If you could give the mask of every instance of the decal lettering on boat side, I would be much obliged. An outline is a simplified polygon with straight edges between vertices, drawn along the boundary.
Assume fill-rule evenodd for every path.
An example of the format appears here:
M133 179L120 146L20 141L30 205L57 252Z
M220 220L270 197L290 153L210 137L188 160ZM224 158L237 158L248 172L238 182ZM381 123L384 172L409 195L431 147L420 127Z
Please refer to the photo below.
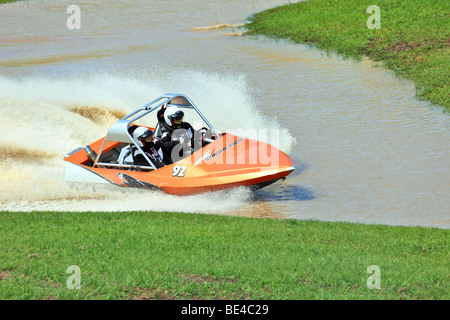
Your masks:
M210 156L211 152L211 150L209 151L203 156L195 162L194 166L196 166L204 160Z
M229 149L233 147L244 140L245 139L241 138L226 146L218 150L211 154L211 150L207 152L204 156L197 160L195 164L193 165L195 166L201 163L203 160L208 161L222 153Z

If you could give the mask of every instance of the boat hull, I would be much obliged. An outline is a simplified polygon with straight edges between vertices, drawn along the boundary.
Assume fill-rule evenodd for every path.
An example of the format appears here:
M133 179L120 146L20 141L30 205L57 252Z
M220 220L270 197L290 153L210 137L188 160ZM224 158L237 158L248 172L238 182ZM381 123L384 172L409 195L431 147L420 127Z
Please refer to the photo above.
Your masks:
M294 171L294 163L286 154L269 144L255 140L243 138L230 134L224 134L220 138L181 160L159 169L146 172L137 170L125 170L120 168L106 167L93 167L83 149L79 150L68 156L64 160L95 176L95 180L103 180L124 187L132 187L161 190L169 194L185 195L222 190L244 186L254 188L260 188L284 178ZM103 142L103 138L88 146L97 153ZM103 150L107 151L117 146L117 143L107 142Z

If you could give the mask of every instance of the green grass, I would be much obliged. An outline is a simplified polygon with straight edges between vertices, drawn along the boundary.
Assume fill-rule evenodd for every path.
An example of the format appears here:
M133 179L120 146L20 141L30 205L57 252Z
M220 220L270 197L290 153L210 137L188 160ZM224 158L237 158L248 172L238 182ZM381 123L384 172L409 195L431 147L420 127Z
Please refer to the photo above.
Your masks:
M0 4L8 3L20 1L22 0L0 0Z
M13 213L1 212L0 217L0 299L269 299L449 299L449 253L448 249L449 231L444 229L400 227L307 221L258 219L195 214L142 212L110 213L74 213L52 212ZM65 272L70 265L79 266L81 273L81 290L67 289L67 279L72 275ZM377 265L380 269L381 289L367 289L367 267Z
M400 1L380 0L371 3L362 0L311 0L303 2L279 7L256 14L252 22L247 25L250 34L258 34L290 39L298 43L311 43L322 49L358 59L362 56L367 56L375 60L384 62L386 67L394 71L397 75L415 81L419 99L425 99L450 110L450 0L404 0ZM366 23L372 13L365 12L372 3L378 5L381 12L381 29L368 29Z

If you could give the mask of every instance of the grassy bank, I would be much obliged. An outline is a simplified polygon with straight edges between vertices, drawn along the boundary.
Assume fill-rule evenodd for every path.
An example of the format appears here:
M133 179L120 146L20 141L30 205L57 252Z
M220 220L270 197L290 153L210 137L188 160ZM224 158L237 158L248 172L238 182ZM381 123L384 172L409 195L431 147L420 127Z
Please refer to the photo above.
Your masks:
M257 219L176 213L54 213L50 212L20 213L2 212L0 216L0 299L269 299L449 299L449 269L448 230L286 220ZM67 268L73 265L80 267L81 290L68 289L67 279L74 274L67 273ZM380 269L381 289L368 289L367 280L372 274L367 272L368 266L377 265Z
M404 0L400 1L378 0L372 3L361 0L310 0L308 1L279 7L256 14L252 22L246 25L251 34L259 34L290 39L299 43L312 43L320 48L333 51L348 57L360 58L362 55L385 62L386 66L400 76L415 81L418 97L442 106L450 112L450 2L446 0ZM369 29L366 22L374 12L366 13L370 4L376 4L380 9L381 29Z

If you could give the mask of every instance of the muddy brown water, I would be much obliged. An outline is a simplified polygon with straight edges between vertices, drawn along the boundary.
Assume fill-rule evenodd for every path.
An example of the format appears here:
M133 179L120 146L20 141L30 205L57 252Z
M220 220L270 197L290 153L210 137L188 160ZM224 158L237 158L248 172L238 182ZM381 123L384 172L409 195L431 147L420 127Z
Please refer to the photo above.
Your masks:
M312 47L261 37L239 36L243 30L240 26L253 13L288 1L134 1L47 1L21 1L0 6L0 130L1 170L0 203L3 210L91 210L163 210L259 217L288 218L450 228L450 150L449 117L438 107L415 99L415 86L368 60L354 61L327 54ZM64 182L63 155L104 135L108 127L120 116L167 92L181 92L191 97L215 126L227 131L271 129L279 133L276 142L280 149L288 153L294 161L297 169L286 181L274 184L255 193L239 189L214 194L180 197L114 187L74 186ZM80 6L80 30L68 30L66 22L70 15L66 10L69 5Z

